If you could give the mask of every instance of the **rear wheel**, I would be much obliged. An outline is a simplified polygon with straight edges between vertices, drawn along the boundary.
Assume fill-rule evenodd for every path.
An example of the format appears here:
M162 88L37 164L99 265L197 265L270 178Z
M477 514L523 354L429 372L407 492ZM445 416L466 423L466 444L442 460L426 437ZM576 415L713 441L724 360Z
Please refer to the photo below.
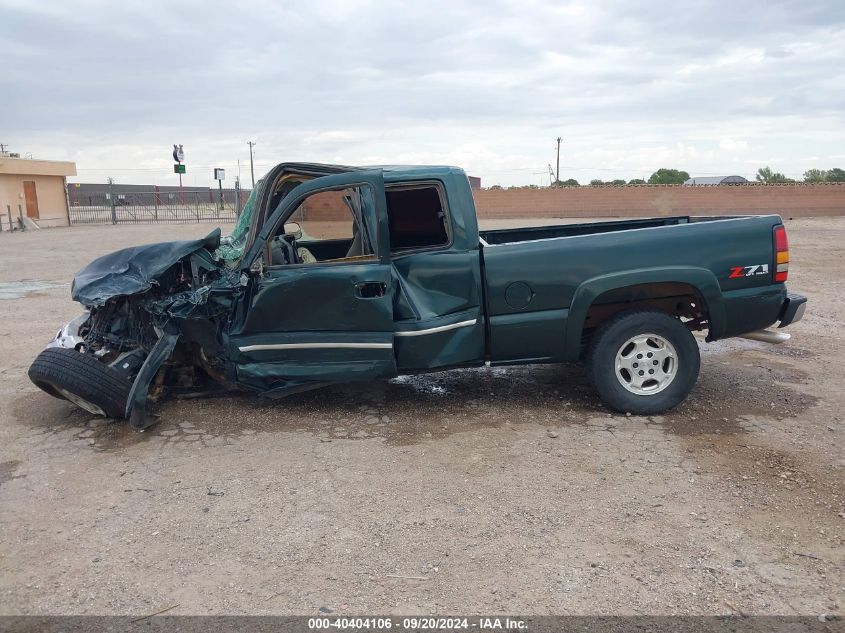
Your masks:
M125 416L125 409L131 385L124 375L105 365L92 356L71 349L59 348L48 348L41 352L30 367L28 374L34 384L51 395L70 401L92 414L121 419Z
M635 311L621 314L601 327L595 334L588 353L588 370L591 381L602 400L607 406L618 411L639 414L653 414L665 412L683 401L696 383L700 366L700 356L698 346L692 334L677 318L659 311Z

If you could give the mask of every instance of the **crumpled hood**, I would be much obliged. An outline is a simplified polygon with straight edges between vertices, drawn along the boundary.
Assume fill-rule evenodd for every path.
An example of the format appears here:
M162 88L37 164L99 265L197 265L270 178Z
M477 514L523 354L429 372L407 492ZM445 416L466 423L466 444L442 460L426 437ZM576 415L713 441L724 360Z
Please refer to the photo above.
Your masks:
M165 242L126 248L95 259L75 275L71 290L72 298L86 306L101 306L112 297L131 295L147 291L153 284L156 277L162 274L181 259L203 248L213 251L219 246L221 232L219 227L201 240Z

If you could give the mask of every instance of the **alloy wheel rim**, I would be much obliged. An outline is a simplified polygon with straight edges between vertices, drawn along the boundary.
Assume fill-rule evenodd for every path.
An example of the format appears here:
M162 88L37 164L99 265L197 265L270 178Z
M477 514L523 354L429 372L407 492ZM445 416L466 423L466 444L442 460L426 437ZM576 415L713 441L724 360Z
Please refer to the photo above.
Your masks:
M666 389L676 378L678 371L678 357L674 346L665 337L652 333L646 333L633 336L623 343L617 352L615 359L615 374L621 385L628 391L637 395L653 395Z
M93 414L107 417L102 408L84 399L61 387L57 387L59 392L72 403Z

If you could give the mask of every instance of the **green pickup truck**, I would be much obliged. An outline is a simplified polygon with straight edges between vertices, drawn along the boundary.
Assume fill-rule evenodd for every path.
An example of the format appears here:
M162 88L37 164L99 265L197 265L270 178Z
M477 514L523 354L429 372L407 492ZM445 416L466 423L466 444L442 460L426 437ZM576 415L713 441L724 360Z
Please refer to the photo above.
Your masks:
M642 414L661 413L679 404L696 384L701 356L693 331L706 331L706 342L740 335L776 343L789 335L764 328L788 325L802 318L807 299L786 290L789 258L786 231L778 215L743 217L669 217L480 231L468 179L462 170L451 167L400 166L365 168L285 162L270 170L253 191L232 235L221 240L219 229L202 240L152 244L122 250L95 260L75 276L71 294L87 311L62 328L28 370L34 384L95 414L127 419L138 429L153 423L148 403L173 390L241 389L275 397L342 381L364 381L471 366L585 361L587 372L603 402L613 410Z

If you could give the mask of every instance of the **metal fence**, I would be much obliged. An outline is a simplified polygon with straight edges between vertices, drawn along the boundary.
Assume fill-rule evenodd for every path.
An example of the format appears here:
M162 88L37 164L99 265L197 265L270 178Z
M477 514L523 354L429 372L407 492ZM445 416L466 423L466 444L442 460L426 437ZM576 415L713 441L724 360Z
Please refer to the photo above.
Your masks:
M6 231L11 232L18 230L26 230L26 224L24 212L22 204L17 204L14 211L12 205L6 204L5 210L0 208L0 232Z
M69 188L68 196L69 219L71 224L174 223L205 222L235 222L250 192L246 190L225 189L221 192L213 189L165 191L156 189L146 190L122 190L116 186L110 190L77 192Z

